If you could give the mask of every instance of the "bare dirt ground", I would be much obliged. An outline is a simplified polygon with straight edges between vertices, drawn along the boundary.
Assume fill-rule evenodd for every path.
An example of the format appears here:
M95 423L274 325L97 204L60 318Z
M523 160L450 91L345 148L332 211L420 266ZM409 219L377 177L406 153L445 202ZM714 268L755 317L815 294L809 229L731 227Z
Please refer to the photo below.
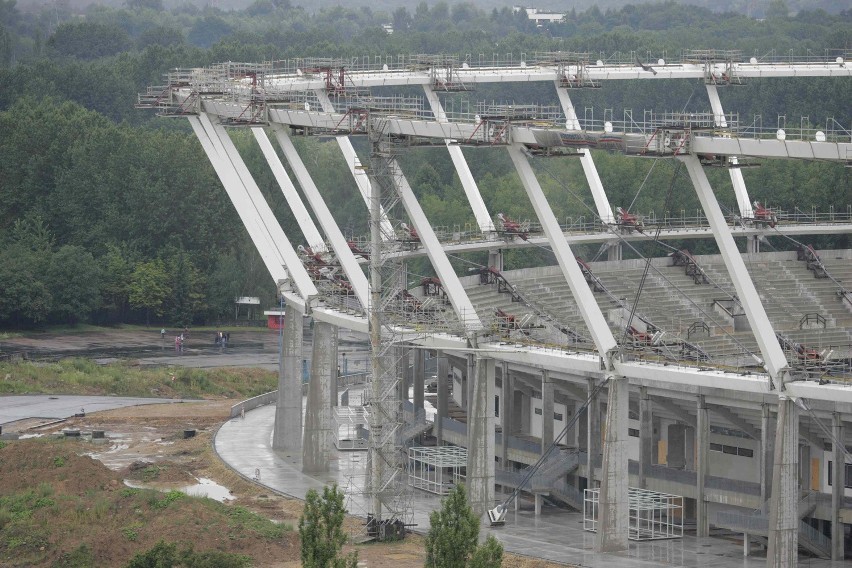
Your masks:
M277 495L239 476L218 458L212 448L212 439L218 427L228 419L230 407L238 401L219 399L179 405L149 405L105 411L69 419L65 422L43 426L39 422L15 424L22 434L56 434L65 429L78 429L85 434L94 430L104 430L105 440L81 439L75 452L98 460L110 469L88 474L91 482L100 487L120 488L124 480L148 484L159 489L179 488L203 478L210 479L230 490L228 504L242 506L267 518L290 525L295 529L277 544L256 540L243 540L247 547L251 541L253 550L232 550L251 554L256 566L296 568L300 566L296 528L303 509L303 501ZM3 347L29 350L50 356L77 355L101 356L124 351L130 352L159 347L159 330L135 331L42 334L32 337L17 337L3 341ZM364 566L380 568L410 568L424 566L425 556L422 536L415 534L398 543L365 544L355 547ZM158 534L176 542L195 542L198 550L206 546L225 550L215 535L198 536L198 519L157 526ZM502 566L514 568L548 568L560 565L506 554ZM276 336L270 333L246 332L258 351L277 350ZM152 544L140 538L140 542L123 542L122 549L144 550ZM202 351L208 343L205 334L193 333L189 343L191 349L194 341ZM103 557L103 566L121 566L118 555ZM363 522L351 516L346 525L354 532ZM42 480L32 478L25 480L28 487L37 487ZM196 435L187 439L184 435L185 430L195 430ZM82 484L78 491L86 492Z

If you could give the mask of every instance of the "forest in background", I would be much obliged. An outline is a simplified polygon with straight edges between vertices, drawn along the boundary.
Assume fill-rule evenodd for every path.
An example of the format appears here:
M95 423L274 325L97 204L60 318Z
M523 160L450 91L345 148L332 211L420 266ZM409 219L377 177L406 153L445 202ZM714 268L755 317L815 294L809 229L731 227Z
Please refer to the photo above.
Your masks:
M194 67L221 61L258 61L310 56L341 57L451 52L461 57L510 53L515 60L545 51L638 52L652 58L673 56L684 49L740 49L746 54L815 54L852 45L852 12L801 11L793 17L784 1L773 0L765 21L672 3L577 12L566 22L539 29L509 9L482 10L471 4L425 4L389 12L335 7L311 13L284 0L257 0L241 12L183 5L166 11L161 0L129 0L119 8L95 5L78 12L65 2L37 11L19 9L14 0L0 2L0 327L85 322L198 324L232 318L234 296L261 296L266 307L275 301L275 288L186 120L163 119L134 108L137 93L163 81L163 74L176 67ZM723 105L749 124L757 114L771 128L782 114L797 125L803 115L815 126L830 118L852 129L852 80L786 79L754 81L722 92ZM848 168L834 164L769 161L744 171L752 196L782 209L846 208L852 201ZM595 159L613 206L636 202L630 210L661 215L669 185L675 188L666 209L693 213L699 206L687 178L672 162L632 159L596 151ZM618 119L625 108L706 112L709 108L702 81L606 83L603 88L572 94L577 111L611 109ZM434 226L463 226L474 221L445 150L438 148L406 152L400 162ZM367 214L336 144L315 139L296 139L299 150L345 234L365 235ZM504 149L465 149L489 210L522 219L534 216ZM591 199L578 161L565 158L533 160L544 188L559 218L589 216ZM243 130L232 135L293 244L301 243L301 235L251 135ZM557 104L554 88L544 85L481 88L467 97L500 102L518 100ZM735 204L726 170L708 171L724 205ZM509 254L506 262L511 269L546 258L547 252ZM849 246L847 236L823 241L834 246ZM363 160L368 150L363 140L354 140ZM394 34L387 34L381 24L393 22ZM459 263L483 261L474 255ZM423 262L413 270L427 273Z

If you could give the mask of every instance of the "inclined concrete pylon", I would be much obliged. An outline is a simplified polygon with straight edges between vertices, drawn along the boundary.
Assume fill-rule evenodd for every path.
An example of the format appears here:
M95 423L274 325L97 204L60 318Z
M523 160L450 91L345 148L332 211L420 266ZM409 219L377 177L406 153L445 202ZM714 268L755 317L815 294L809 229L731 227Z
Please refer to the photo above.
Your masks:
M626 377L614 375L609 377L608 386L607 408L603 449L602 477L599 498L599 511L598 528L595 541L595 550L601 552L613 552L626 550L628 537L628 515L623 514L628 502L629 496L627 480L628 462L628 448L627 427L629 416L629 381Z
M472 397L469 408L467 480L470 504L476 514L481 516L493 506L495 494L495 436L494 421L495 363L494 359L477 357L474 366L474 376L468 378L473 382Z
M303 472L324 472L329 470L329 460L333 433L330 401L332 380L336 373L338 334L338 328L330 323L314 321L312 359L305 417L302 468Z
M302 448L302 346L303 338L302 313L292 305L287 305L285 313L282 334L281 357L279 361L279 378L272 446L276 449L293 452L300 452Z

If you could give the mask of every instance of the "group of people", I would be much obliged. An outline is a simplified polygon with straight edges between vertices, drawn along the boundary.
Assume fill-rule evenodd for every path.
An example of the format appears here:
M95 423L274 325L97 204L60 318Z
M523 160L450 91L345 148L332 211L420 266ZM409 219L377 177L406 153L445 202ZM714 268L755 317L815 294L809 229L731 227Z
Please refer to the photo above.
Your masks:
M215 339L214 340L216 345L223 347L227 346L230 340L230 332L225 332L217 331L215 335Z

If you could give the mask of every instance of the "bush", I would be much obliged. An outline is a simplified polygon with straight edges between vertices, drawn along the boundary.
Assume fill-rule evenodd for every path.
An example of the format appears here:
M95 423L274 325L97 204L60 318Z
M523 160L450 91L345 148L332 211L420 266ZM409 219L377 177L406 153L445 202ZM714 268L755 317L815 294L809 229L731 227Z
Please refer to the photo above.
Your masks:
M430 528L426 538L426 568L499 568L502 562L503 549L501 544L491 535L482 546L477 546L480 522L468 503L464 485L457 485L442 501L441 509L430 513Z
M175 543L168 543L161 541L147 551L138 554L127 564L126 568L244 568L250 565L250 558L243 555L215 551L195 552L191 547L179 552Z

